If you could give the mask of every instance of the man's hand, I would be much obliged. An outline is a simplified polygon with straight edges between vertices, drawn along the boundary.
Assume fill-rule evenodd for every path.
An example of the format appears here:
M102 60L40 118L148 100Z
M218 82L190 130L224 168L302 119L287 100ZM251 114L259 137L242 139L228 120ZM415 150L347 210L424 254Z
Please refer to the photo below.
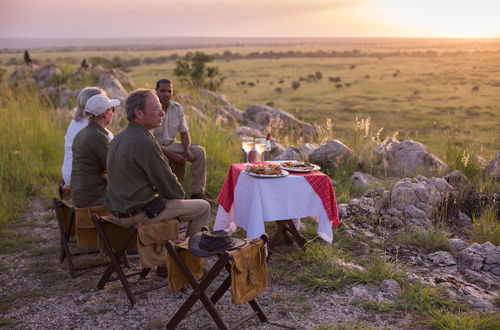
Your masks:
M191 162L195 161L194 160L194 156L193 153L189 150L188 149L185 153L186 157L187 160Z
M185 163L187 159L183 155L172 152L166 157L170 160L177 163L181 163L181 164Z
M186 157L180 154L178 154L174 152L168 151L166 147L162 146L161 149L164 154L169 160L170 161L183 164L187 161Z

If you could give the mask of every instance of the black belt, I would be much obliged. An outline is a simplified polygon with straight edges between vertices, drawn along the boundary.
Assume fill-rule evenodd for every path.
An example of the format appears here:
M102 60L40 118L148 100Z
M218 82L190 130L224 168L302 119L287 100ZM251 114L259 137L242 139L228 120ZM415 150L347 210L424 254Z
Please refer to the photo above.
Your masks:
M130 218L139 214L143 212L141 209L139 209L129 213L122 213L114 211L110 211L110 213L114 216L118 218Z

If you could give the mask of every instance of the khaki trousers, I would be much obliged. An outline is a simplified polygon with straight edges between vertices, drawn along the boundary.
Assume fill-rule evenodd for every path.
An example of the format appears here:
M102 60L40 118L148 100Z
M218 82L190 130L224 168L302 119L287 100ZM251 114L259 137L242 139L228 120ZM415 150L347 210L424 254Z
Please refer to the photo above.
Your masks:
M204 193L205 186L206 182L206 156L205 149L201 146L197 144L191 144L190 150L193 154L194 158L191 168L191 194L200 194ZM184 156L184 146L180 143L173 143L165 147L167 150Z
M112 221L116 223L127 225L138 223L156 222L161 221L166 219L177 218L181 221L188 223L186 234L186 237L190 236L195 233L201 231L202 226L208 226L211 211L210 204L204 200L187 200L176 199L172 200L165 200L166 204L166 209L154 218L149 218L142 212L132 217L126 218L119 218L112 215Z

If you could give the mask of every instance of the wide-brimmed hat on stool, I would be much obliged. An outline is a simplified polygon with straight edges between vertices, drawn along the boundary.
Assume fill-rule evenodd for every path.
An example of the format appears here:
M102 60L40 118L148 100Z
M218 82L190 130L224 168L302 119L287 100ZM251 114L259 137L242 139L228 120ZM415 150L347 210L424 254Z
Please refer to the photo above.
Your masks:
M237 248L244 245L246 242L242 239L232 238L228 232L224 230L220 230L216 231L211 231L213 232L205 231L199 232L191 236L189 240L189 249L193 255L200 257L206 257L214 255L218 253Z

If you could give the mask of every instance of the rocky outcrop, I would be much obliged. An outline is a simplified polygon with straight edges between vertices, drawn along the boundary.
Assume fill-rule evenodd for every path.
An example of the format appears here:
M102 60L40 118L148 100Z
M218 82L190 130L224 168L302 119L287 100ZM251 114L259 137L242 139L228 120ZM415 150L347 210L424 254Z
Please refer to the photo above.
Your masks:
M434 155L428 152L426 146L421 143L411 140L405 140L401 142L394 138L390 138L379 145L375 149L375 154L380 158L382 167L386 174L401 178L418 174L433 174L436 172L447 172L448 166Z
M398 181L394 186L391 193L388 209L396 209L401 214L400 217L406 225L428 228L432 223L433 214L437 209L441 205L445 202L453 188L442 178L426 178L421 175L416 178L406 178ZM395 214L396 218L399 215Z
M316 128L310 124L299 120L292 115L280 109L276 109L265 105L249 105L243 115L243 119L241 123L246 126L252 127L264 132L271 130L275 135L286 136L300 137L304 139L304 142L313 142L317 134Z
M330 140L332 141L327 141L309 155L310 162L317 164L321 166L325 166L329 167L333 169L339 169L343 163L353 159L354 155L351 149L341 142L337 140Z
M302 160L306 161L309 159L309 155L319 146L315 145L317 144L307 143L302 146L298 147L291 146L285 149L285 151L278 155L273 158L273 160Z
M483 271L491 273L496 276L500 276L500 246L496 246L489 242L481 244L475 243L464 249L460 252L458 260L459 262L459 266L463 269L469 269L475 271Z

